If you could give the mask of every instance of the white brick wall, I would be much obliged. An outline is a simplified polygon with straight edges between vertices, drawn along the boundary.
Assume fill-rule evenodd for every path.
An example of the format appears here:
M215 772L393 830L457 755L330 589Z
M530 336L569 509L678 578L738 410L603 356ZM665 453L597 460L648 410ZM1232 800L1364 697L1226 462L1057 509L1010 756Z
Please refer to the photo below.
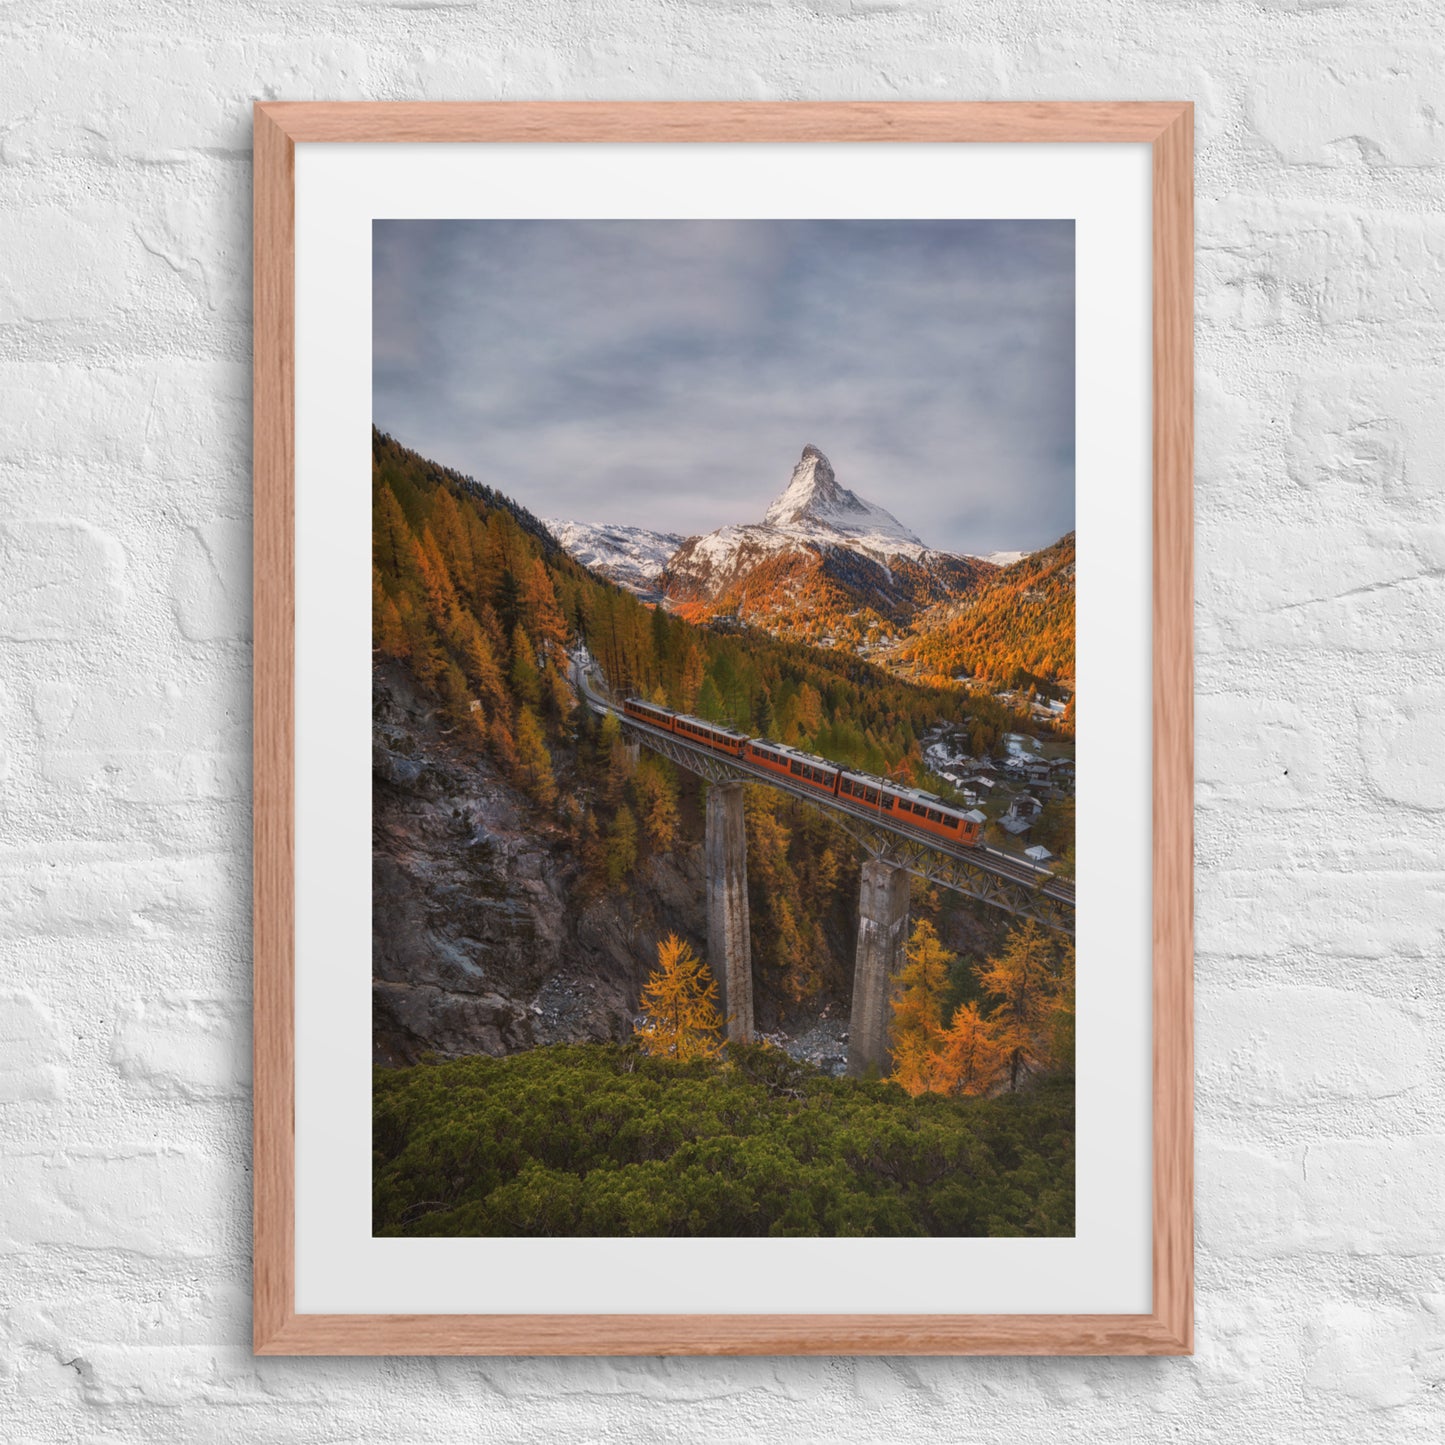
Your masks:
M459 4L9 0L0 7L0 1128L0 1437L7 1441L847 1441L971 1439L1437 1441L1445 1431L1445 767L1441 764L1445 695L1445 133L1438 6L1424 0L1078 0L1070 4L873 0L493 0ZM249 100L253 98L1195 98L1199 108L1199 1354L1191 1361L255 1361L248 1341Z

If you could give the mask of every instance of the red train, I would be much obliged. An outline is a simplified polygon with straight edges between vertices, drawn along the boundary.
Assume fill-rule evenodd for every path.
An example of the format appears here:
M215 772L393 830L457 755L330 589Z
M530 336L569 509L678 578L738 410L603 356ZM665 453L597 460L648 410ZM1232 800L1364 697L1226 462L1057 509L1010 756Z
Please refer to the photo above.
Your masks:
M982 823L978 815L962 813L931 794L847 769L779 743L757 738L631 697L623 702L624 713L634 720L672 733L786 778L793 785L831 795L855 809L886 816L906 826L961 846L975 847L982 841Z

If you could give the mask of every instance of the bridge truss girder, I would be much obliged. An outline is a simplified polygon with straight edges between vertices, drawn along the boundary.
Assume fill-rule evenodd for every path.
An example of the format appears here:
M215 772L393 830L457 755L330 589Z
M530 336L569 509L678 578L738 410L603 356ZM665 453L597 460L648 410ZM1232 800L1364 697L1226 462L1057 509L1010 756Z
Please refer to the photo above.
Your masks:
M843 809L826 807L802 790L775 783L780 790L819 809L860 845L869 857L904 870L924 880L1054 930L1069 933L1073 931L1074 904L1044 891L1049 879L1033 882L1009 877L971 860L931 846L924 840L907 837ZM650 729L631 724L625 717L621 718L624 734L710 783L760 783L757 775L725 758Z
M827 810L834 822L865 849L869 856L927 881L1060 932L1073 933L1073 905L1048 894L1037 884L1001 875L968 859L929 846L925 841L906 838L845 812Z

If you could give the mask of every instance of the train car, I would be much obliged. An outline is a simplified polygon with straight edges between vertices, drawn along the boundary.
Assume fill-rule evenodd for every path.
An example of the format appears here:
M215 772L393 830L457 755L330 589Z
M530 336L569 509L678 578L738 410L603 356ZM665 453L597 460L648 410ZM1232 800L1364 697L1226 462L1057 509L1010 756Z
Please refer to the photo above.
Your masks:
M977 816L954 810L935 795L898 786L866 774L855 773L784 744L749 737L733 729L684 714L674 714L670 710L634 697L624 700L623 711L627 717L752 764L815 791L837 797L853 806L873 810L908 828L957 845L975 847L982 842L982 824Z
M961 846L974 847L981 841L982 827L978 820L952 808L935 795L886 783L867 775L845 773L839 780L837 796L858 806L870 808L910 828Z
M793 783L801 783L809 788L836 796L841 772L837 766L822 759L794 750L789 750L788 761L788 775Z
M625 715L638 721L669 732L674 731L675 714L667 709L634 697L624 699L623 708Z
M745 761L782 776L789 775L790 762L794 749L784 744L776 743L763 739L750 739L746 745L743 756Z
M744 747L748 740L745 735L725 726L709 723L689 715L679 714L673 717L672 731L679 736L708 747L713 750L731 756L741 758Z

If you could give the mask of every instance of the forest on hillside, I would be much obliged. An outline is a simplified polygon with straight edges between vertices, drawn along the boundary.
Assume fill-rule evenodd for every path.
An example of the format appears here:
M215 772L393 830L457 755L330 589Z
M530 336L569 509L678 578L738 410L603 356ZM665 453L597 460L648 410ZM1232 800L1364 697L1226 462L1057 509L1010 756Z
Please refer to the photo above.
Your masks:
M1072 532L1053 545L994 572L963 598L937 604L917 616L892 658L896 664L909 665L920 682L941 684L962 674L1005 688L1073 689L1075 677L1075 538Z

